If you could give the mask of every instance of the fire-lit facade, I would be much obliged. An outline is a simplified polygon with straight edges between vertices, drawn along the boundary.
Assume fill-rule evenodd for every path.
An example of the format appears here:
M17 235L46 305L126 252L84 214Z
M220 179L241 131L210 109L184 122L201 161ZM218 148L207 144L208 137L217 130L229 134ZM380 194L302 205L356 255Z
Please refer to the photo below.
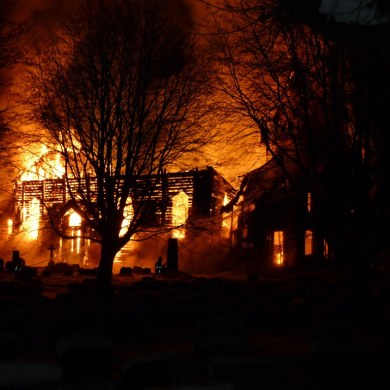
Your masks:
M242 185L235 199L227 209L235 208L237 216L237 226L232 233L235 238L236 248L246 253L246 258L260 266L293 267L317 264L319 259L330 259L331 251L326 240L315 227L313 212L315 206L310 188L297 180L294 184L294 188L279 167L275 160L270 160L261 167L248 173L243 180ZM300 188L296 187L299 182Z
M208 225L219 231L223 237L229 237L231 227L229 223L231 218L219 214L220 208L232 199L235 193L234 188L211 166L204 169L196 169L180 172L168 172L158 176L148 177L144 179L153 189L150 197L148 217L148 222L152 221L154 225L165 226L172 236L179 239L185 238L189 230L196 229L201 225ZM80 186L80 180L65 179L63 176L55 178L43 178L39 180L18 180L14 188L13 227L15 231L22 227L26 230L33 231L38 235L40 226L49 220L49 213L54 220L61 221L62 226L71 230L83 228L83 222L72 207L73 202L68 192L69 186ZM86 191L93 193L96 189L96 178L88 177L82 181ZM145 183L140 179L140 187ZM129 215L124 217L131 217L131 209ZM214 223L209 223L211 219Z

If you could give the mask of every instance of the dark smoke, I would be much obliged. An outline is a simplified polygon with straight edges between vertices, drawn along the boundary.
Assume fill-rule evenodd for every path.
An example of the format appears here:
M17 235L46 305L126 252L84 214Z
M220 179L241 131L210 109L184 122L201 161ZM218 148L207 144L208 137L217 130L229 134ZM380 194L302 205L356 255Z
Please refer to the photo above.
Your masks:
M84 3L92 2L90 0L18 0L13 8L13 16L17 21L22 22L29 20L39 24L54 24L65 17L73 13ZM188 26L193 21L193 15L200 15L199 11L200 7L197 0L170 0L166 2L175 18L179 22L184 26ZM107 0L107 4L113 4L114 1ZM138 1L148 1L146 0L135 0ZM91 0L95 2L100 0Z

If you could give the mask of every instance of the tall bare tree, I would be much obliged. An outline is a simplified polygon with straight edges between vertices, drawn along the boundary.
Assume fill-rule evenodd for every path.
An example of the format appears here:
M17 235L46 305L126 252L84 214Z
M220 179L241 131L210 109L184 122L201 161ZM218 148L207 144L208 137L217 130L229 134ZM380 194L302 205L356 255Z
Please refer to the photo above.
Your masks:
M0 94L5 93L5 89L8 85L9 73L11 69L17 62L20 57L20 50L17 45L16 38L22 33L22 27L11 20L10 15L12 7L16 2L15 0L0 0L0 7L1 11L0 18ZM4 116L6 111L6 107L0 107L0 131L6 131L6 120Z
M73 207L83 218L90 230L90 238L101 244L101 253L97 278L99 285L106 288L110 283L113 263L116 254L136 233L143 238L158 231L152 227L145 228L151 206L151 196L157 184L152 178L174 165L180 158L199 149L211 134L205 119L211 107L207 100L207 78L206 65L192 38L189 12L183 1L155 1L123 0L115 1L89 1L51 33L50 42L39 46L30 65L30 98L28 102L34 120L42 125L61 154L65 164L65 176ZM85 184L90 177L96 179L96 188L92 189Z
M219 55L218 59L224 71L219 80L220 89L229 99L229 110L236 115L241 115L258 128L263 143L282 169L292 188L298 190L305 183L307 191L312 192L316 228L322 232L332 246L339 261L352 260L356 265L367 248L363 252L361 247L369 245L366 239L372 221L370 212L372 205L371 192L375 187L375 179L371 173L377 164L377 134L363 117L361 90L356 76L359 71L357 64L351 60L351 54L344 42L335 40L331 30L326 33L320 28L313 28L306 23L307 15L292 14L291 9L281 6L282 1L239 0L235 1L225 0L223 10L218 11L216 42ZM365 243L359 247L356 242Z

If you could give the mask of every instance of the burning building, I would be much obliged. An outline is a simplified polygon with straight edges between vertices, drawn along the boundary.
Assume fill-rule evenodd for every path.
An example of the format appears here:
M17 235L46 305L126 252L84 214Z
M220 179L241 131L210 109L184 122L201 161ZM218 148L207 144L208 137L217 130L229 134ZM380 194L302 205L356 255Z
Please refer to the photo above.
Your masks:
M315 206L310 188L302 181L296 179L292 185L274 158L267 163L245 175L241 187L232 202L222 209L230 211L236 207L237 223L232 233L235 238L236 246L238 250L246 253L246 257L257 266L264 267L275 266L279 267L284 266L293 267L310 264L316 264L315 259L329 259L332 255L327 241L316 226L313 214ZM296 187L299 182L299 189Z
M234 198L235 190L212 166L207 168L178 172L165 172L161 175L155 175L138 179L137 186L141 189L148 185L151 192L149 196L148 207L145 222L146 228L152 228L163 237L173 237L179 239L188 250L193 245L204 247L218 245L229 246L229 240L231 236L231 217L219 213L220 208ZM80 179L65 178L60 168L61 164L53 156L51 160L52 166L59 166L49 175L36 164L29 174L23 174L15 184L13 200L13 209L12 224L14 233L21 231L27 232L31 239L38 239L39 235L43 228L54 224L61 227L61 231L66 233L67 237L73 237L75 242L72 246L75 250L80 251L80 237L91 237L93 233L74 209L74 201L68 190L76 192L78 186L83 185L83 191L87 191L93 195L96 191L96 177L85 177L80 183ZM132 241L118 253L118 258L125 256L135 256L134 249L129 249ZM143 248L149 246L149 253L156 242L145 241ZM123 223L126 224L133 213L130 207Z

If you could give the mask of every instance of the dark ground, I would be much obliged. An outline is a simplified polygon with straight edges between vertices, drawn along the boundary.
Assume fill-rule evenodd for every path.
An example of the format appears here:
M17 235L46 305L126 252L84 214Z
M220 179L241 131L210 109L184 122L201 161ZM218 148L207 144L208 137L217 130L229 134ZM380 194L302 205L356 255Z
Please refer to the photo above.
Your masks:
M12 274L0 273L0 388L53 389L205 389L209 390L256 389L346 389L353 388L390 389L389 303L390 291L390 277L383 273L372 274L369 296L357 304L353 297L349 275L324 271L298 273L285 270L276 270L266 275L246 276L227 274L204 277L181 274L158 276L152 275L114 276L114 294L101 297L95 290L93 277L83 275L67 276L56 274L15 281Z

